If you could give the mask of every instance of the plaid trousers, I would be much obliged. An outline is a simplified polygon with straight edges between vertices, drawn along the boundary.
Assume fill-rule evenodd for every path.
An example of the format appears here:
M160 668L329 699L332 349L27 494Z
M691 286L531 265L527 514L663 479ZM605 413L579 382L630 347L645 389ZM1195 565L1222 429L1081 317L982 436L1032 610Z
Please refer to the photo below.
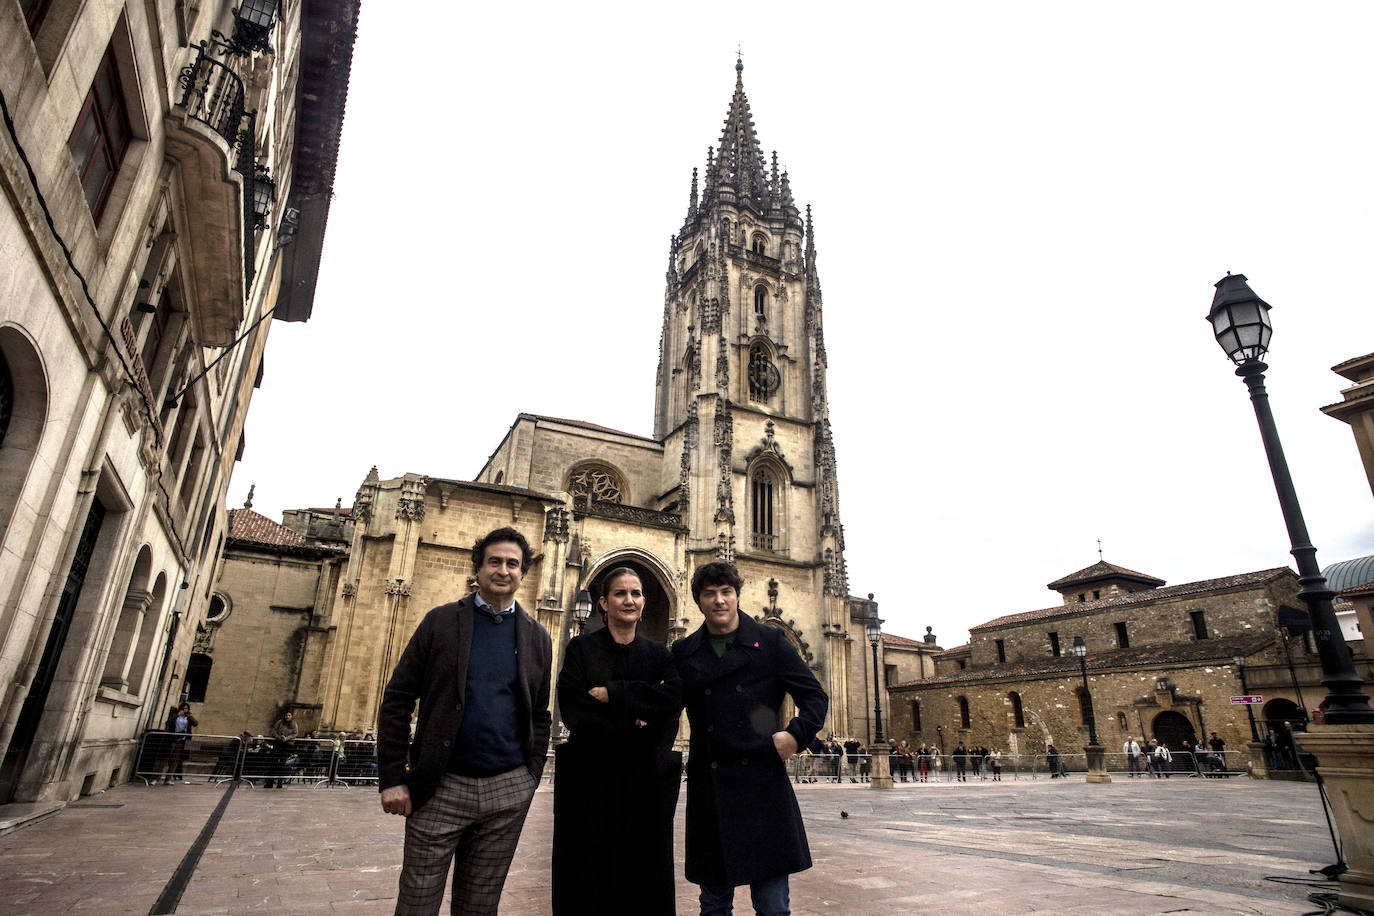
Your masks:
M439 913L451 861L454 865L451 913L463 916L495 916L505 881L538 780L524 765L490 777L469 777L445 773L433 797L407 819L403 859L396 916L426 916Z

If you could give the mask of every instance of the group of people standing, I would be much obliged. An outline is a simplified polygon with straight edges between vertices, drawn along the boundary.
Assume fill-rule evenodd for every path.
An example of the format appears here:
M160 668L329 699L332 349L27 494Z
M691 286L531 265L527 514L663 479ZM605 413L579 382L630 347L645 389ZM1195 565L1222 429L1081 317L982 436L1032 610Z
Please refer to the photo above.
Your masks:
M829 699L802 658L781 632L739 611L740 577L732 565L714 561L697 569L690 586L704 623L669 649L637 633L645 598L639 575L630 568L614 569L603 578L598 604L606 627L569 641L555 691L570 737L557 749L552 860L552 907L554 914L674 914L673 822L683 765L672 745L684 705L691 728L687 773L685 874L699 889L701 914L730 914L736 887L748 884L756 913L789 914L789 875L811 867L810 849L784 762L811 743L825 720ZM407 817L397 914L437 913L452 865L453 913L494 914L545 761L551 730L552 643L546 630L514 600L533 555L525 538L513 528L500 528L480 539L471 550L478 590L458 601L431 610L419 624L385 689L378 729L379 788L383 810ZM797 712L787 723L779 721L784 697L790 695ZM412 742L409 721L418 701L419 715Z

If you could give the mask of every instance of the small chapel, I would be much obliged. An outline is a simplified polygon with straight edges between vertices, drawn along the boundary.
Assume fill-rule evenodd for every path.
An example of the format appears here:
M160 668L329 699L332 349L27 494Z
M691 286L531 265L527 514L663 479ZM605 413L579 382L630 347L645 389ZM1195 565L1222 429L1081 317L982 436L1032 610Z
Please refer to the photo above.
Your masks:
M872 740L874 687L865 624L878 613L873 600L849 596L836 456L828 409L822 296L810 210L798 208L788 174L760 146L738 62L724 129L701 171L693 169L687 215L670 240L652 435L632 434L581 420L520 413L471 480L416 473L387 478L371 469L350 507L287 512L281 525L246 508L234 511L217 590L221 612L206 623L197 643L202 729L228 734L262 728L288 707L308 729L372 732L384 684L424 613L473 589L470 545L490 529L509 524L525 534L536 554L517 598L551 633L557 658L570 638L601 623L584 609L610 569L627 566L639 572L647 597L641 633L668 645L702 623L688 586L696 567L718 559L734 563L742 576L741 610L782 631L831 696L826 734ZM877 671L900 668L906 678L931 674L938 645L931 638L882 646Z

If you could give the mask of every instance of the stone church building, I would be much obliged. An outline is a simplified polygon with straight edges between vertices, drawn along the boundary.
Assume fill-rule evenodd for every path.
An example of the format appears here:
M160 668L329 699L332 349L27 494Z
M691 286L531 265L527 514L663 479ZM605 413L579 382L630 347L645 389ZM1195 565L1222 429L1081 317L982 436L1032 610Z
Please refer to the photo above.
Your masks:
M197 645L212 664L202 716L228 733L265 728L284 708L293 708L308 728L372 731L385 681L422 615L472 589L470 547L485 531L508 524L525 533L536 553L517 598L551 632L558 653L578 628L572 614L580 592L595 592L609 570L626 565L638 571L648 595L641 632L666 644L694 630L702 620L688 589L693 571L714 559L733 562L744 580L741 608L784 633L832 698L826 733L872 737L873 670L863 624L877 604L849 596L835 446L829 419L821 285L809 211L798 208L787 173L760 147L738 64L724 129L701 174L693 170L688 210L670 245L652 435L632 434L573 419L520 413L472 480L448 479L441 468L384 479L374 467L345 513L346 551L317 563L323 600L296 596L288 605L301 619L276 649L296 667L268 705L217 673L242 667L226 658L246 652L234 623L247 613L209 622ZM933 672L934 636L900 646L901 670ZM309 510L286 519L300 537L296 559L330 510ZM226 553L220 588L234 589L232 557Z

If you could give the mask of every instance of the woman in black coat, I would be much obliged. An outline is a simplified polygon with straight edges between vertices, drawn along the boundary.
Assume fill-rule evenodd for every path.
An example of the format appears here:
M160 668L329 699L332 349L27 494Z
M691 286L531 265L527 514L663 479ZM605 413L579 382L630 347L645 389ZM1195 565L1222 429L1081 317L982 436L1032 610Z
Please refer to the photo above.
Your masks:
M570 641L557 685L561 718L572 734L556 751L553 860L553 913L558 914L674 914L673 822L681 776L681 754L671 750L682 705L678 675L666 648L635 633L645 603L640 579L633 570L619 567L606 578L600 603L607 627Z

